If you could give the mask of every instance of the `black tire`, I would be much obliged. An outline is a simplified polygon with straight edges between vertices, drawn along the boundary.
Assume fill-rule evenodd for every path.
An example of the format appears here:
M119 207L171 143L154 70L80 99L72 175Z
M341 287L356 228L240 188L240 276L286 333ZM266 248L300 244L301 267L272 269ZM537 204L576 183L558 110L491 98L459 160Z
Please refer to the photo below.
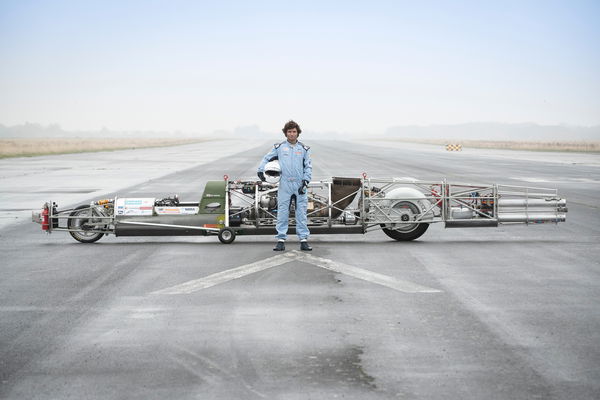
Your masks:
M70 217L81 217L79 218L69 218L67 225L69 229L74 229L81 230L76 232L72 231L69 232L74 239L82 243L93 243L97 241L105 235L105 233L89 232L84 232L87 230L92 228L87 228L87 225L92 216L97 214L89 215L93 212L89 205L82 205L75 208L73 212L71 212ZM105 224L104 228L106 228Z
M392 223L394 224L381 224L382 229L387 236L398 241L411 241L416 239L423 235L428 228L429 224L427 223L401 224ZM418 215L420 215L421 211L420 207L412 201L401 200L391 207L401 212L402 212L402 220L407 222L415 220Z
M234 230L230 228L222 228L219 232L218 237L219 241L224 244L228 244L232 243L235 239L236 235Z
M383 232L388 236L393 239L399 241L411 241L416 239L423 235L427 230L430 225L426 223L417 224L417 227L413 230L409 232L404 232L396 230L386 228L382 228Z

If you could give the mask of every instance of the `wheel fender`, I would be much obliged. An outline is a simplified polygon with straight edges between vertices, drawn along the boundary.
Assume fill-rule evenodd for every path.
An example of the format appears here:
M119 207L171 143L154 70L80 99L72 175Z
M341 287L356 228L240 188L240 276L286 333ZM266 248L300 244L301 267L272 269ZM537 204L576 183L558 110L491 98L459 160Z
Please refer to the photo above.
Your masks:
M422 192L416 189L408 187L400 187L385 193L385 198L390 200L389 206L392 208L401 200L408 201L414 203L419 208L421 213L425 213L429 208L431 204L430 203ZM431 211L427 215L429 218Z

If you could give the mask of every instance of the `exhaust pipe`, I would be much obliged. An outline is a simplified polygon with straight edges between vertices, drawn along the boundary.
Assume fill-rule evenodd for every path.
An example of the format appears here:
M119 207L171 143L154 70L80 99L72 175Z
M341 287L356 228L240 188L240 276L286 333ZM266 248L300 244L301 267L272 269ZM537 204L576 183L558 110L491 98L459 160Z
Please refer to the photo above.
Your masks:
M500 212L498 215L498 222L503 223L550 223L566 222L566 215L558 213L544 213L540 212L532 213L526 213L522 212L514 213L506 213Z
M502 199L502 198L498 200L498 207L518 207L539 208L537 207L546 208L566 208L566 199L530 199L526 198L522 199Z

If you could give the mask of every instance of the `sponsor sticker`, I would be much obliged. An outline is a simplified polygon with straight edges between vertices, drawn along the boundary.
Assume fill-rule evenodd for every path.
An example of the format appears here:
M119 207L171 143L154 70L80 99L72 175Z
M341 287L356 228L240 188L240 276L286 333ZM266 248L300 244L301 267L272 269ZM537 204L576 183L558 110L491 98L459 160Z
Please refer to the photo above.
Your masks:
M197 214L199 210L199 207L156 207L155 210L158 215L190 215Z
M118 198L115 205L117 209L117 215L136 215L151 216L153 213L155 198Z

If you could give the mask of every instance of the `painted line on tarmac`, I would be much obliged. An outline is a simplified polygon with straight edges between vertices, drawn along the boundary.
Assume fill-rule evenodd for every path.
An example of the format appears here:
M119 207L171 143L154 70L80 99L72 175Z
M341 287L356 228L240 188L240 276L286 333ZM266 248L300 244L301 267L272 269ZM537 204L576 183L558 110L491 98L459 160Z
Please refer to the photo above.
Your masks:
M443 291L417 284L409 281L401 280L385 275L363 269L324 258L315 256L295 250L290 252L265 259L221 272L213 274L203 278L193 280L167 288L150 293L153 294L188 294L233 280L271 268L286 264L292 261L297 261L307 263L315 266L346 275L406 293L439 293Z
M284 264L296 259L292 253L286 253L284 254L275 256L252 263L210 275L206 277L190 281L164 289L153 292L150 294L189 294L204 289L249 275L258 272Z
M313 256L309 254L298 254L298 260L309 263L322 268L347 275L356 278L380 285L406 293L438 293L442 291L417 284L409 281L401 280L392 277L367 270L320 257Z
M560 177L549 178L527 177L512 177L509 179L513 179L533 183L590 183L595 184L600 183L600 181L598 180L587 178L582 178Z

